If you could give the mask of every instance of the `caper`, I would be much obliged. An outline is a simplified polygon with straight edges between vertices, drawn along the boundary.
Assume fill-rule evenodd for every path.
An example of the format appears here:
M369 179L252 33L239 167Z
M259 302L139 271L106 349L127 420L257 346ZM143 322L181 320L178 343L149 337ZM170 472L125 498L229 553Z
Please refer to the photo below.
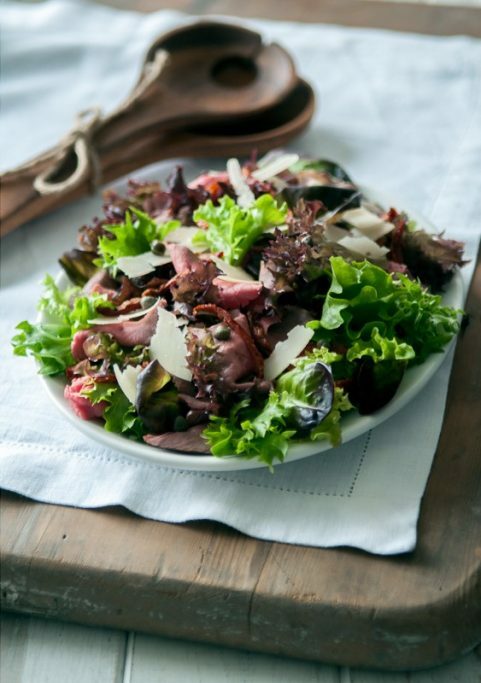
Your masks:
M151 250L154 254L158 255L162 255L165 253L166 247L164 243L162 241L158 240L154 240L151 244Z
M149 296L145 296L143 297L142 297L140 302L142 310L143 309L147 309L151 307L155 304L157 300L155 297Z
M221 341L225 341L229 339L231 335L231 331L229 327L225 324L219 324L216 328L213 335L217 340Z

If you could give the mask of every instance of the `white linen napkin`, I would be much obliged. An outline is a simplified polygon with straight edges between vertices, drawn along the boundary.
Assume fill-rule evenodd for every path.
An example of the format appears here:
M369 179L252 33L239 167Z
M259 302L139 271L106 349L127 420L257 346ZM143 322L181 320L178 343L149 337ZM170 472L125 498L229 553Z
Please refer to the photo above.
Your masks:
M318 456L276 467L274 475L264 470L218 473L174 470L133 459L98 445L78 432L56 411L36 378L33 362L12 356L9 343L16 322L34 318L43 273L57 271L56 256L73 245L77 228L100 211L100 196L81 200L14 232L2 241L1 343L2 379L0 386L0 486L40 501L83 507L121 505L144 517L171 522L204 519L218 520L257 538L322 547L352 546L380 554L402 553L414 549L419 508L441 427L450 367L450 357L412 403L379 427L349 443ZM357 181L380 189L421 211L450 236L466 241L468 258L474 259L481 217L481 41L462 37L436 38L330 26L254 21L249 24L286 47L294 56L299 72L317 88L318 110L310 130L290 146L293 151L334 159L343 164ZM12 167L53 144L71 127L76 112L98 103L106 112L116 106L134 84L144 52L152 38L188 18L171 10L145 16L87 4L56 0L37 5L3 4L2 145L2 168ZM164 178L170 163L145 168L137 177ZM188 174L215 162L185 163ZM472 264L463 273L467 284Z

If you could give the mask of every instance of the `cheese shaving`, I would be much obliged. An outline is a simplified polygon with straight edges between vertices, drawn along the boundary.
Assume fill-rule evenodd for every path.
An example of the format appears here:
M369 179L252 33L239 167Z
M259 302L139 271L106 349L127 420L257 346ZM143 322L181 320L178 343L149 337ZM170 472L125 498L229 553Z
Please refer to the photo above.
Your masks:
M230 182L233 187L237 197L237 204L243 208L247 208L254 202L255 198L254 194L250 189L243 175L239 161L235 158L230 158L227 162L227 170Z
M145 253L133 256L129 256L119 257L117 260L117 265L127 277L131 278L143 276L155 270L157 266L164 265L171 262L170 256L166 255L157 255L150 251Z
M150 359L158 361L163 368L170 374L181 379L191 381L192 377L191 372L187 366L186 359L187 350L183 331L178 326L176 316L160 307L156 330L150 341Z
M299 155L295 154L285 154L263 166L252 173L252 177L259 181L267 180L279 174L287 169L299 160Z
M266 360L264 364L264 375L266 379L273 380L283 372L299 355L304 349L311 339L314 334L314 330L308 328L303 325L298 325L289 331L286 340L277 343L272 353Z
M116 363L113 367L114 373L120 388L130 402L135 405L136 395L137 391L136 386L138 376L142 370L142 365L133 366L129 365L122 371Z
M339 240L338 243L350 251L360 255L366 258L379 259L377 260L384 258L389 249L385 247L381 247L374 241L368 237L364 236L346 236Z
M363 235L373 240L377 240L392 231L395 226L391 223L383 220L375 214L362 207L343 212L342 219L346 221L359 231Z

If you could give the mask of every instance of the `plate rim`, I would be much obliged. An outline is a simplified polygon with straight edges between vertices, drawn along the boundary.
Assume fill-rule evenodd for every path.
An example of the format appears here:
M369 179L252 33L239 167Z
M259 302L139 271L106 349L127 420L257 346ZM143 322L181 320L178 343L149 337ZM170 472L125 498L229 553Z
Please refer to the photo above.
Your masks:
M56 407L79 431L100 444L134 458L148 463L175 469L217 472L265 468L266 464L253 459L248 459L231 456L196 455L167 450L131 440L119 434L106 431L101 424L91 421L83 420L72 411L63 395L65 384L65 377L38 376L47 394ZM408 369L394 398L385 406L371 415L348 414L342 418L342 445L368 432L393 416L408 404L424 387L443 363L456 340L456 335L442 352L433 354L422 364ZM367 199L385 206L398 206L402 204L403 210L413 219L431 232L437 232L436 227L418 211L410 209L399 201L393 202L383 192L364 185L358 185ZM296 443L289 448L284 461L274 463L275 467L320 454L334 448L327 440L323 442L304 442ZM463 304L465 294L464 281L458 268L443 295L443 300L450 299L445 304L459 309ZM55 280L59 286L66 286L68 282L66 274L60 271ZM36 320L43 320L40 313Z

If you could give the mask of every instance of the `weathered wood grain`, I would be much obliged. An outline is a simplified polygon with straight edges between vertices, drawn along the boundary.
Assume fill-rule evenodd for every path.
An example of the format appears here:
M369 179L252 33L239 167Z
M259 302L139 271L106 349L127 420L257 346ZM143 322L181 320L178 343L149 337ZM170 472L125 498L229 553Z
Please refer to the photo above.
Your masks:
M122 9L129 9L144 12L151 12L162 9L177 9L188 13L201 15L212 14L230 15L237 17L253 17L306 22L317 22L350 26L377 28L437 35L458 35L481 36L481 10L477 7L436 5L431 3L393 2L384 2L380 0L297 0L293 3L289 0L245 0L241 3L235 0L163 0L100 0L105 4Z

